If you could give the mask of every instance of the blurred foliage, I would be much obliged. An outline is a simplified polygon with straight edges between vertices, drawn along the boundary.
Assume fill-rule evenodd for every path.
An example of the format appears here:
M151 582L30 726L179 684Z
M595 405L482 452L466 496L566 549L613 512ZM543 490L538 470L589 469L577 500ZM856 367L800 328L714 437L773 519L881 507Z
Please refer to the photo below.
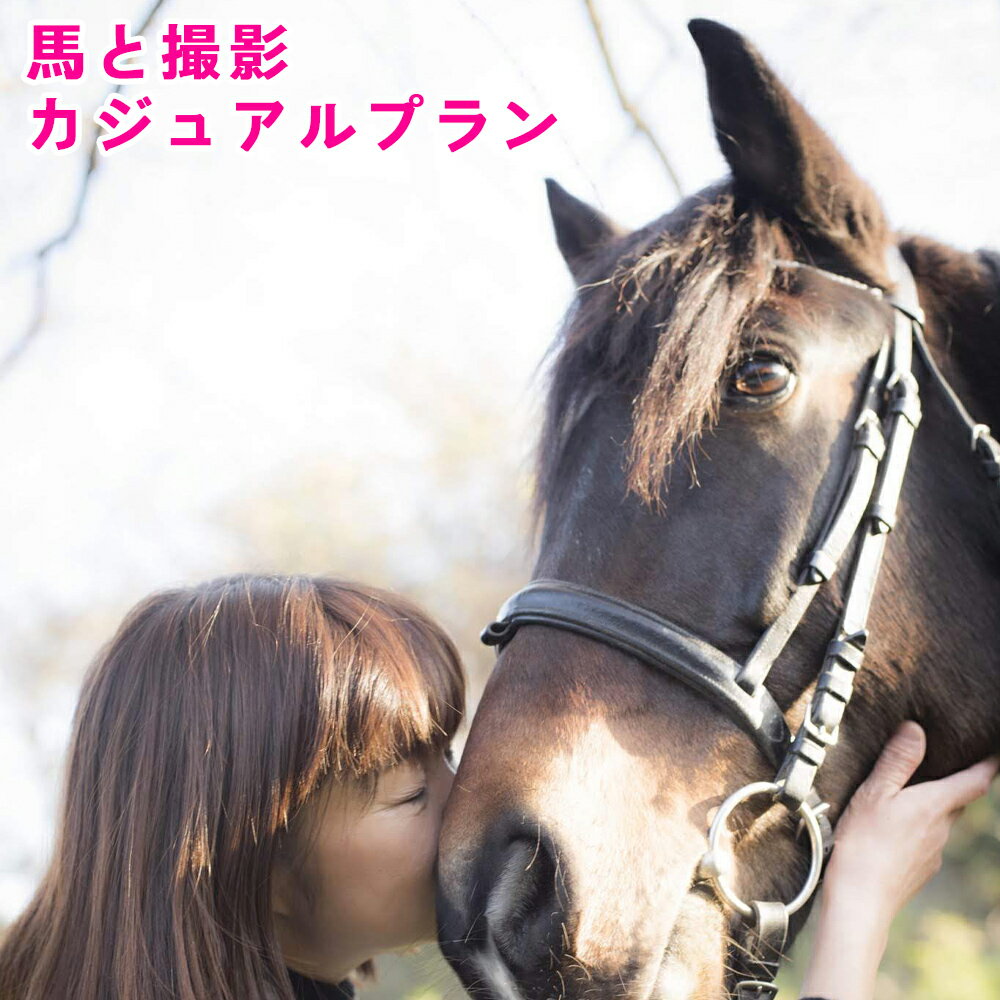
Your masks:
M361 992L365 1000L462 1000L468 997L435 946L427 946L414 954L403 956L384 956L377 961L377 971L375 981L365 985Z
M229 502L213 516L219 529L230 537L233 568L277 572L330 574L397 589L416 600L445 625L461 651L470 679L470 703L476 703L495 656L478 642L479 633L509 593L525 582L530 570L528 436L517 434L504 399L474 393L428 358L399 355L371 380L385 391L386 405L408 447L387 457L376 453L349 461L332 461L324 456L290 462L287 468L277 470L259 492Z

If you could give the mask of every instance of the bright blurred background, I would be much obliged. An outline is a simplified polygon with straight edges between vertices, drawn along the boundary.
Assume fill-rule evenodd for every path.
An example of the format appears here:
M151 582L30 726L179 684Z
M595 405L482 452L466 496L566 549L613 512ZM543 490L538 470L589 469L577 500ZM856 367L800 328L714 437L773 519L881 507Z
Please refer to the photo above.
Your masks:
M749 34L883 198L894 223L969 248L1000 244L1000 4L995 0L838 0L702 0L369 0L203 3L163 0L145 35L154 51L168 23L215 23L225 45L234 20L286 26L288 69L269 82L161 82L147 53L147 81L124 88L125 98L151 97L152 126L135 143L100 161L84 187L94 129L64 157L30 151L31 111L48 92L80 108L86 123L112 90L99 67L116 22L143 23L152 7L137 0L5 1L0 7L0 301L0 865L0 928L26 904L50 851L62 756L82 672L129 606L152 589L240 570L329 571L395 587L422 601L458 638L478 694L491 662L475 637L504 595L528 577L531 555L526 516L540 389L537 368L573 290L551 235L541 178L549 174L628 225L640 225L678 200L664 157L687 193L725 173L711 133L700 61L683 25L691 16L717 17ZM969 810L942 873L900 920L883 976L880 997L937 1000L1000 995L1000 814L996 798ZM82 84L31 87L21 82L31 21L84 22L92 66ZM434 1000L460 992L430 950L413 958L386 961L371 997ZM359 133L336 149L301 147L311 105L330 102ZM446 148L458 128L436 122L445 100L478 99L489 120L480 138L454 154ZM246 126L233 101L277 99L286 111L249 154L239 149ZM368 105L425 96L404 139L384 153L375 144L391 128ZM538 140L510 151L503 140L524 129L505 108L513 99L538 120L552 111L559 122ZM212 147L169 147L173 115L205 113ZM652 131L660 152L622 109L609 73L609 57L623 91ZM39 265L38 251L65 229L79 207L79 224Z

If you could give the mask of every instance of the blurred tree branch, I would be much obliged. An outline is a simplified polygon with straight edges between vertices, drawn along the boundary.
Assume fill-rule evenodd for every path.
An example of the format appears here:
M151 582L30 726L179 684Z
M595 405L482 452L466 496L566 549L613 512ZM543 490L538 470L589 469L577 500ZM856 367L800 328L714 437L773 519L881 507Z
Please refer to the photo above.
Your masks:
M45 321L48 289L48 265L50 254L69 240L76 233L81 221L93 175L97 171L100 161L97 142L98 132L96 125L92 125L90 152L70 218L65 227L31 254L35 272L34 301L30 317L24 330L0 360L0 381L10 374L13 368L42 330ZM135 35L144 35L151 26L166 0L153 0ZM120 83L111 90L113 94L121 93L124 85Z
M639 110L625 92L612 59L600 18L593 0L584 0L584 4L610 79L617 98L622 109L631 120L636 130L643 134L661 162L678 196L683 197L684 193L680 180L668 156Z
M647 23L663 38L670 56L677 57L679 53L677 41L670 29L655 13L644 0L633 0L634 6Z

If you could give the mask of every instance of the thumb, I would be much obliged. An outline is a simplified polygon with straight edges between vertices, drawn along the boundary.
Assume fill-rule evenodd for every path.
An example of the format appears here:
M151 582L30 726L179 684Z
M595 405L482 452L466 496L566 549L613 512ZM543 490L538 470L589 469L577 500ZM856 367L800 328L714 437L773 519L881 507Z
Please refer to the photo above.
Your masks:
M899 792L913 775L924 756L926 747L926 736L921 726L914 721L906 721L897 730L884 747L865 783L872 790L883 794Z

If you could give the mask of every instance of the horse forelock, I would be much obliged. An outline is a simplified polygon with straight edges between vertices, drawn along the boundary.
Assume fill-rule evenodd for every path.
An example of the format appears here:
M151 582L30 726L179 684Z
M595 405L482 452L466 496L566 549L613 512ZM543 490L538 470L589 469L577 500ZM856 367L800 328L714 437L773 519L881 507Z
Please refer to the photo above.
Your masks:
M609 246L593 263L593 280L584 282L550 353L546 415L538 456L536 512L542 513L557 486L561 461L573 433L591 402L606 391L625 391L631 399L632 426L627 448L627 485L643 502L656 507L662 502L669 469L679 453L691 456L701 434L717 420L722 374L738 359L749 318L771 299L785 291L785 272L776 271L776 260L791 254L791 241L782 224L752 203L740 205L730 190L719 186L685 202L673 213Z

